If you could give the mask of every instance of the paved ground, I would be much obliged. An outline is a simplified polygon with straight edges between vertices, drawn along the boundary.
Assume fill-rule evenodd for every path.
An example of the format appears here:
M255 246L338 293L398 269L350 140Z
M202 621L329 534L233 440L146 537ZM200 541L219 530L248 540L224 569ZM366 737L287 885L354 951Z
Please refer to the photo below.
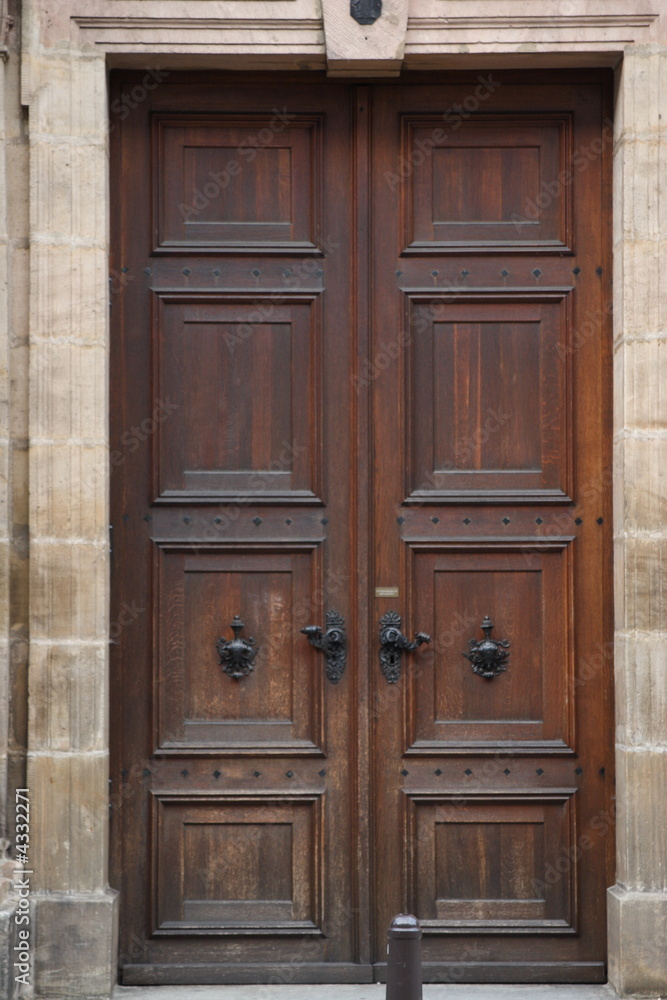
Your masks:
M200 1000L385 1000L385 985L340 986L174 986L152 987L118 987L114 994L114 1000ZM608 986L570 985L566 986L550 985L474 985L460 986L448 985L427 985L423 987L424 1000L615 1000L616 992Z

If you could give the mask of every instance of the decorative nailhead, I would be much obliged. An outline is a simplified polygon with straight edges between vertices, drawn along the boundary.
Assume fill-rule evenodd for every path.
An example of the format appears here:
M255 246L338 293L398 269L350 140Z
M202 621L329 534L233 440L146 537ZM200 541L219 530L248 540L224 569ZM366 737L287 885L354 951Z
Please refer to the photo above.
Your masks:
M402 769L401 771L401 775L405 777L406 775L407 777L409 773L406 769Z
M540 776L544 773L544 770L541 768L537 768L539 769L536 769L536 773L539 777Z
M505 768L503 772L505 775L509 775L511 773L510 769Z
M289 778L291 778L293 777L293 773L291 770L286 772L286 776Z
M434 773L435 773L436 776L440 776L442 773L441 769L436 769Z
M535 519L535 523L538 525L540 525L543 523L543 519L539 517Z
M580 525L583 523L582 518L578 517L575 520L575 524Z
M472 772L471 769L467 768L463 773L469 776L473 773Z
M262 519L258 516L253 519L253 523L257 526L261 524L262 523Z
M502 523L506 525L510 524L511 523L509 518L508 517L504 517L502 520Z
M219 779L221 775L221 771L217 770L213 772L213 774L214 778Z

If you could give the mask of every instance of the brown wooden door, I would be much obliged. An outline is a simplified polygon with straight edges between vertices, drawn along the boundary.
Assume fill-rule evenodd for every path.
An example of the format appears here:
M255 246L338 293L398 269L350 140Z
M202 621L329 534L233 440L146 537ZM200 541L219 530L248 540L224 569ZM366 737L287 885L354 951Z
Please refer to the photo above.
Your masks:
M603 109L597 85L522 84L487 73L462 86L378 87L374 114L375 166L373 246L374 325L373 376L375 586L398 589L399 598L378 597L375 618L392 609L405 616L404 632L425 631L434 641L405 656L396 693L375 668L374 787L380 821L375 828L377 938L395 910L405 907L423 920L425 978L470 981L593 981L602 979L605 949L604 890L608 879L604 843L609 776L608 640L610 635L608 337L609 260L606 241L608 204L599 149ZM511 642L504 672L487 679L464 657L487 615L494 624L493 637ZM397 358L383 369L383 354Z
M126 73L113 82L118 116L113 145L112 376L113 692L112 867L121 895L120 964L124 983L265 982L365 982L384 977L386 923L399 909L415 912L424 924L425 980L593 981L605 978L604 890L609 881L609 528L607 153L604 139L605 79L592 74L543 79L482 74L372 86L310 78L171 76L140 103L131 97L137 79ZM389 611L401 616L403 632L425 631L433 640L401 655L399 678L382 673L379 618ZM463 655L487 614L510 647L505 670L486 680ZM327 612L345 620L345 666L310 643L302 628L325 625ZM251 655L230 663L219 653L238 614Z

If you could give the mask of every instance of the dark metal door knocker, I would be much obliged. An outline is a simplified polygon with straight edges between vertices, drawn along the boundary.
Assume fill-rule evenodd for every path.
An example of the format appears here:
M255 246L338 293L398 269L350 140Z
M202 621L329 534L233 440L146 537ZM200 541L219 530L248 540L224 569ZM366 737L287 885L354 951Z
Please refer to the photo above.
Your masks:
M337 611L328 611L326 615L327 630L323 635L321 627L310 625L300 630L315 648L325 653L325 671L327 679L333 684L337 684L341 680L346 664L346 641L343 617Z
M403 651L409 652L415 650L423 643L430 643L431 637L423 632L417 632L413 641L408 640L401 632L401 617L397 612L389 611L380 618L380 663L383 675L389 683L396 683L400 677L401 669L401 655Z
M487 615L480 626L484 634L484 639L480 641L473 639L469 641L470 651L462 654L471 662L473 671L489 681L506 670L506 662L510 655L507 651L510 646L509 640L494 640L489 637L494 626Z
M216 646L224 672L234 679L239 680L249 674L253 669L253 662L259 650L254 639L250 637L246 640L239 638L239 632L244 629L244 624L236 614L230 626L234 634L234 638L230 640L221 638L217 641Z

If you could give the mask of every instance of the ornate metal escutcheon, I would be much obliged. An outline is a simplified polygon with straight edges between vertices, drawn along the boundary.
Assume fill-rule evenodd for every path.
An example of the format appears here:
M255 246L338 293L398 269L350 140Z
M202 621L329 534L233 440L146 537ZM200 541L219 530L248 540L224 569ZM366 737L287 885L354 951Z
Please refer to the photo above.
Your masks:
M337 684L341 680L346 664L346 649L345 624L343 617L337 611L328 611L326 617L327 629L323 635L321 627L312 625L305 627L301 631L315 648L325 653L325 671L327 679L333 684Z
M389 611L380 618L380 663L383 674L388 682L392 684L398 681L401 671L401 655L403 651L409 652L415 650L423 643L430 643L431 637L423 632L417 632L413 641L408 640L401 632L401 617L397 612Z
M226 640L221 638L217 641L216 646L224 672L234 679L239 680L249 674L253 669L253 662L259 650L254 638L242 639L238 636L245 625L236 614L230 626L234 634L233 640Z
M351 0L350 7L350 15L361 25L367 25L372 24L382 15L382 0Z
M480 626L484 634L484 639L480 641L473 639L469 641L470 651L462 654L471 662L473 671L489 681L506 670L506 662L510 655L507 651L510 646L510 642L506 640L494 640L489 637L494 626L487 615Z

